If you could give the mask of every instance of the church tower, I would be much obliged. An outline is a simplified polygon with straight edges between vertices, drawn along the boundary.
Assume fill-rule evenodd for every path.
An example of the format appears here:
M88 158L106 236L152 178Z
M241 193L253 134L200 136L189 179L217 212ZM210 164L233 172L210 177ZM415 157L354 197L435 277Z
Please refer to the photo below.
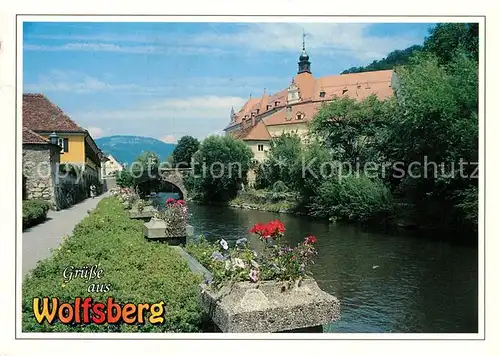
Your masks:
M309 57L306 51L305 44L305 39L306 35L304 31L303 36L303 43L302 52L299 58L298 67L298 74L305 73L307 73L311 74L311 68L310 70L311 62L309 61Z

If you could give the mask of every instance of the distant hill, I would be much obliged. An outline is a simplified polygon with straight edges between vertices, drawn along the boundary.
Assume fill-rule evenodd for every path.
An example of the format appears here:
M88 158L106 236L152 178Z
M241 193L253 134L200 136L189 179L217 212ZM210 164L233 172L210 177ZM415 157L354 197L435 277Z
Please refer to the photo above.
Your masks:
M389 53L387 57L380 60L375 60L370 64L364 67L352 67L343 71L341 74L357 73L364 72L392 69L396 66L405 65L409 63L410 57L416 53L424 48L419 45L414 45L403 50L396 50L390 53Z
M100 149L106 154L110 154L121 163L131 164L138 156L144 152L149 151L153 152L158 155L159 159L162 161L166 160L168 156L172 153L176 145L171 143L166 143L154 138L128 135L116 135L114 136L103 137L95 140Z

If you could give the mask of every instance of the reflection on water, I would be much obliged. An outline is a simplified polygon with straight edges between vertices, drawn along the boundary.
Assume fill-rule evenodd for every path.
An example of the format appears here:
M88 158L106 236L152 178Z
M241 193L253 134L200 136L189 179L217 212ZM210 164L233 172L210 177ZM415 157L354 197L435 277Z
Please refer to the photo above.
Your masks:
M311 233L318 237L317 248L319 253L312 269L315 278L322 289L337 297L341 302L341 319L325 329L330 332L409 332L444 333L477 332L477 299L478 269L477 248L454 245L449 243L401 235L389 235L366 232L357 227L331 224L309 218L275 213L189 204L191 216L190 223L195 229L195 234L201 234L212 241L221 238L233 241L245 236L250 239L252 245L257 245L259 241L248 233L249 228L256 223L278 218L285 223L286 231L284 242L294 245Z

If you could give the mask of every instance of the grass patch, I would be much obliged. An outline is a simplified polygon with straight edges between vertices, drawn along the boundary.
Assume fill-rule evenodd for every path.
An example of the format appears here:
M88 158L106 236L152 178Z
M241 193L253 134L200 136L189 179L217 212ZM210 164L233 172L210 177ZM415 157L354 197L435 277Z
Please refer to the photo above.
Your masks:
M201 279L190 271L187 264L179 254L165 243L147 241L143 236L142 229L143 222L129 219L117 197L104 198L94 211L76 226L71 237L65 239L58 249L54 250L52 256L41 262L23 282L22 303L22 327L24 332L199 332L202 321L202 313L198 303L199 283ZM108 297L113 297L116 303L156 303L162 301L166 302L165 323L158 325L150 324L148 320L144 325L110 324L68 325L57 323L51 326L45 321L40 326L34 317L32 304L35 297L58 297L61 302L73 303L76 297L84 298L91 295L95 302L105 302ZM81 278L76 278L65 284L63 274L64 269L69 266L78 268L98 264L103 270L103 277L98 280L87 281ZM89 283L110 284L109 293L88 293Z

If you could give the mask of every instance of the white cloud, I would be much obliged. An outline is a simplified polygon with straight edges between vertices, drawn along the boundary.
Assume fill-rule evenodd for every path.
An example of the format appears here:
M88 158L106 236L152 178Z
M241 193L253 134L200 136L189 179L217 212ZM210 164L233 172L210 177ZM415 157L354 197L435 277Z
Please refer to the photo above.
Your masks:
M245 103L247 99L241 97L208 95L206 96L193 97L184 99L170 98L152 101L144 103L135 107L117 110L87 111L74 115L84 119L89 119L94 118L100 120L112 119L129 120L168 119L189 119L194 118L202 120L205 119L218 119L222 118L229 120L230 106L239 107Z
M172 142L174 138L189 135L202 139L210 134L222 134L222 130L229 122L230 106L239 107L246 103L247 98L232 96L198 96L184 99L169 98L149 101L116 110L88 110L68 113L75 121L88 126L100 126L106 120L106 127L111 127L105 131L107 135L122 134L133 134L159 138L158 132L168 132L168 135L163 136L162 140Z
M268 89L276 90L284 88L288 83L288 78L278 77L196 77L168 80L169 85L153 86L142 85L135 83L114 83L106 82L101 79L82 73L74 71L51 70L47 74L39 76L37 82L25 84L23 88L25 92L42 92L46 93L55 92L70 92L73 94L84 94L100 92L112 92L115 94L152 95L156 96L177 95L181 92L187 95L194 95L234 93L240 94L241 93L259 95L264 91L263 85L267 85Z
M217 26L212 26L210 32L191 34L172 33L114 34L80 35L35 35L27 38L41 38L73 41L62 45L24 45L25 50L63 51L98 51L151 54L172 53L187 55L222 54L232 48L240 55L253 55L262 51L284 51L297 53L301 50L302 33L304 29L307 34L307 47L313 54L340 55L349 55L361 60L378 59L385 56L394 49L403 49L411 45L420 43L423 39L411 33L396 33L389 35L375 35L368 33L372 24L354 23L243 23L240 31L230 33L217 31ZM121 45L116 43L137 43L146 45Z
M101 128L97 127L88 127L87 129L92 137L93 138L95 139L103 136L103 130Z
M176 144L177 142L177 140L175 136L173 135L167 135L165 136L160 140L166 143L172 143Z
M24 50L33 51L72 51L113 52L135 54L165 54L188 55L221 55L226 52L220 48L203 46L178 46L174 47L164 46L138 46L122 45L105 43L71 42L60 45L41 45L25 44L23 48Z
M369 34L369 28L373 25L358 23L306 23L302 24L296 23L255 23L246 25L243 31L232 33L205 33L192 38L193 43L221 43L227 46L233 46L261 51L280 51L299 52L302 46L302 32L306 32L306 48L316 54L343 54L353 56L359 59L378 59L385 56L394 49L404 49L423 40L411 34L397 33L393 35L378 36Z

